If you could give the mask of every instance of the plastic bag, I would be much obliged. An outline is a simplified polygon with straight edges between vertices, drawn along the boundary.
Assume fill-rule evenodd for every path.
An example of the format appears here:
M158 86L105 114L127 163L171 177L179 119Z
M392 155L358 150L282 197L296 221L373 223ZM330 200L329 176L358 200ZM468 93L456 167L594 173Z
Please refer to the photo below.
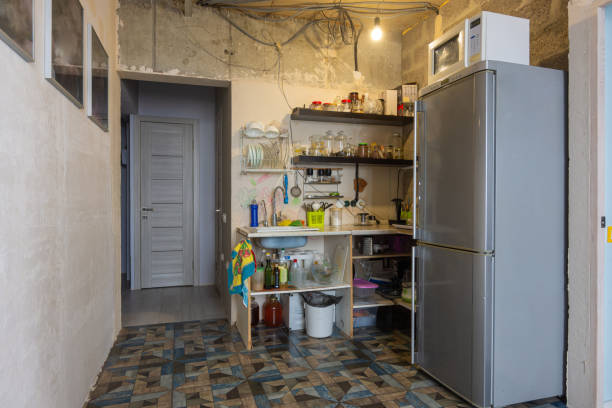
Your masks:
M326 307L337 304L342 300L342 296L334 296L330 295L320 292L303 292L299 294L301 295L305 303L311 306L316 307Z

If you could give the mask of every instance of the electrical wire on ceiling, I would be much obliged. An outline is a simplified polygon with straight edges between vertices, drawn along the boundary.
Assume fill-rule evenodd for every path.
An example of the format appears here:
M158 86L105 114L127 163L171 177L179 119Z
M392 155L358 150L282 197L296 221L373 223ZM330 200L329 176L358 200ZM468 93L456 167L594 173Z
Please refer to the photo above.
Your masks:
M332 3L302 3L290 5L279 5L261 6L262 0L197 0L197 5L214 9L218 15L239 32L259 44L274 48L277 54L277 60L271 68L278 68L277 79L279 87L287 104L291 108L286 95L281 74L282 54L282 49L286 46L302 36L315 48L319 50L353 45L354 63L354 70L358 72L358 41L364 26L359 16L375 15L381 18L391 18L409 14L420 13L428 11L438 12L438 7L428 2L414 1L402 1L392 2L375 1L343 2L339 1ZM252 19L272 24L280 24L290 21L301 21L304 23L284 40L267 39L259 37L249 32L233 18L232 11ZM308 36L309 32L323 35L316 42ZM231 66L231 57L229 61L214 57L218 60Z

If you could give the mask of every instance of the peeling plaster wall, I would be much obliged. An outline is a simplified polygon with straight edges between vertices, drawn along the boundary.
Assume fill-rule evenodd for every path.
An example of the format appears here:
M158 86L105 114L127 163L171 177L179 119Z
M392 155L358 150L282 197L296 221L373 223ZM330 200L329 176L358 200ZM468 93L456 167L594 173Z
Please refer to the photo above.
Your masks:
M120 329L120 159L119 82L115 71L116 51L116 1L83 0L85 23L92 23L109 55L111 76L109 82L110 132L104 132L43 77L43 0L34 0L35 63L26 63L4 43L0 41L0 185L0 308L0 407L81 407Z
M276 80L278 71L276 66L277 54L274 48L257 43L238 31L209 8L194 6L192 17L185 17L180 9L176 8L172 0L120 0L119 17L119 38L120 52L119 65L121 70L165 73L221 80L247 79ZM282 47L281 72L284 83L323 88L355 88L353 77L353 47L349 46L328 50L317 50L301 35L294 42ZM401 33L386 33L384 42L373 42L365 30L359 41L359 67L365 79L358 89L386 89L396 87L401 81ZM282 43L303 25L304 20L289 21L281 25L256 21L232 12L231 18L256 37Z
M274 48L261 45L242 34L209 8L194 7L192 17L185 17L172 0L120 0L119 17L120 70L156 73L232 81L232 196L237 198L232 203L232 228L248 224L248 204L253 198L270 200L271 189L282 181L282 175L240 175L240 127L250 120L258 120L267 123L273 120L288 122L290 110L285 101L278 80L277 54ZM302 36L282 49L280 77L291 106L301 106L315 100L330 101L353 90L368 91L376 96L380 90L397 87L401 79L401 33L385 32L384 42L373 42L365 29L359 43L359 69L365 79L357 83L353 76L353 46L345 46L338 49L317 50ZM392 215L390 199L395 195L396 170L364 168L360 174L370 180L385 180L368 186L364 199L370 199L374 210L384 219ZM283 41L300 28L304 21L290 21L282 25L260 22L232 13L232 18L249 32L261 38ZM355 136L354 142L368 133L374 138L379 137L389 144L392 129L381 127L352 127L347 131ZM303 144L312 133L322 134L329 129L336 131L347 127L308 123L295 133ZM284 209L284 213L292 217L304 217L300 202L296 202ZM350 197L354 194L349 180L341 188ZM353 179L353 167L346 167L345 180ZM353 218L347 213L344 222L351 223ZM375 194L380 189L385 189L384 194Z
M427 84L427 47L429 43L462 20L483 10L530 19L530 65L566 70L568 69L568 23L567 0L451 0L441 8L438 16L428 18L410 28L402 38L402 81L407 82L417 82L421 88Z

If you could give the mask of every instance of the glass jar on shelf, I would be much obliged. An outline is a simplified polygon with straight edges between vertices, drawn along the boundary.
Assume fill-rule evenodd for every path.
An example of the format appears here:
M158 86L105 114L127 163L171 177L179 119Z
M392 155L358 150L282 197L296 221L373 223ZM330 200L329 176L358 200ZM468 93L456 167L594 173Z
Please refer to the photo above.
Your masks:
M392 135L393 155L393 159L402 159L403 153L402 154L403 147L402 138L400 133L398 132L393 132Z
M346 143L346 137L343 131L339 131L336 135L334 139L334 145L333 154L336 156L345 156L344 151Z
M315 110L319 110L319 111L323 110L322 102L320 101L313 101L310 106L310 109Z
M325 134L322 139L321 154L323 156L331 156L334 148L334 136L332 131L328 130Z
M360 158L369 158L370 156L370 148L368 144L369 143L359 143L358 148L357 156Z
M321 156L320 143L321 136L317 135L311 135L309 138L310 145L308 151L308 155L313 156Z
M270 296L265 303L263 308L264 312L264 321L267 327L279 327L282 323L282 306L278 299L276 295L270 295Z
M368 94L366 92L363 96L363 105L362 110L363 108L363 113L373 114L376 113L376 101L370 98Z
M394 152L394 148L393 145L386 145L384 148L384 158L387 159L393 159Z
M340 102L342 102L342 109L339 109L339 111L346 112L351 112L351 103L350 99L344 99Z
M323 111L337 111L337 105L334 103L324 103L323 106Z

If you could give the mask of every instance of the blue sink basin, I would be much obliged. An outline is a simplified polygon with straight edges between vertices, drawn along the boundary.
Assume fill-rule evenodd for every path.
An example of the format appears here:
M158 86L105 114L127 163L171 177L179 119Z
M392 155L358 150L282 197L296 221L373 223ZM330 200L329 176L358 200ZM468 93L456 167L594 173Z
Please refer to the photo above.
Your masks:
M303 236L288 236L286 237L269 237L257 238L258 245L264 248L271 249L279 249L283 248L288 249L303 247L307 242L307 237Z

